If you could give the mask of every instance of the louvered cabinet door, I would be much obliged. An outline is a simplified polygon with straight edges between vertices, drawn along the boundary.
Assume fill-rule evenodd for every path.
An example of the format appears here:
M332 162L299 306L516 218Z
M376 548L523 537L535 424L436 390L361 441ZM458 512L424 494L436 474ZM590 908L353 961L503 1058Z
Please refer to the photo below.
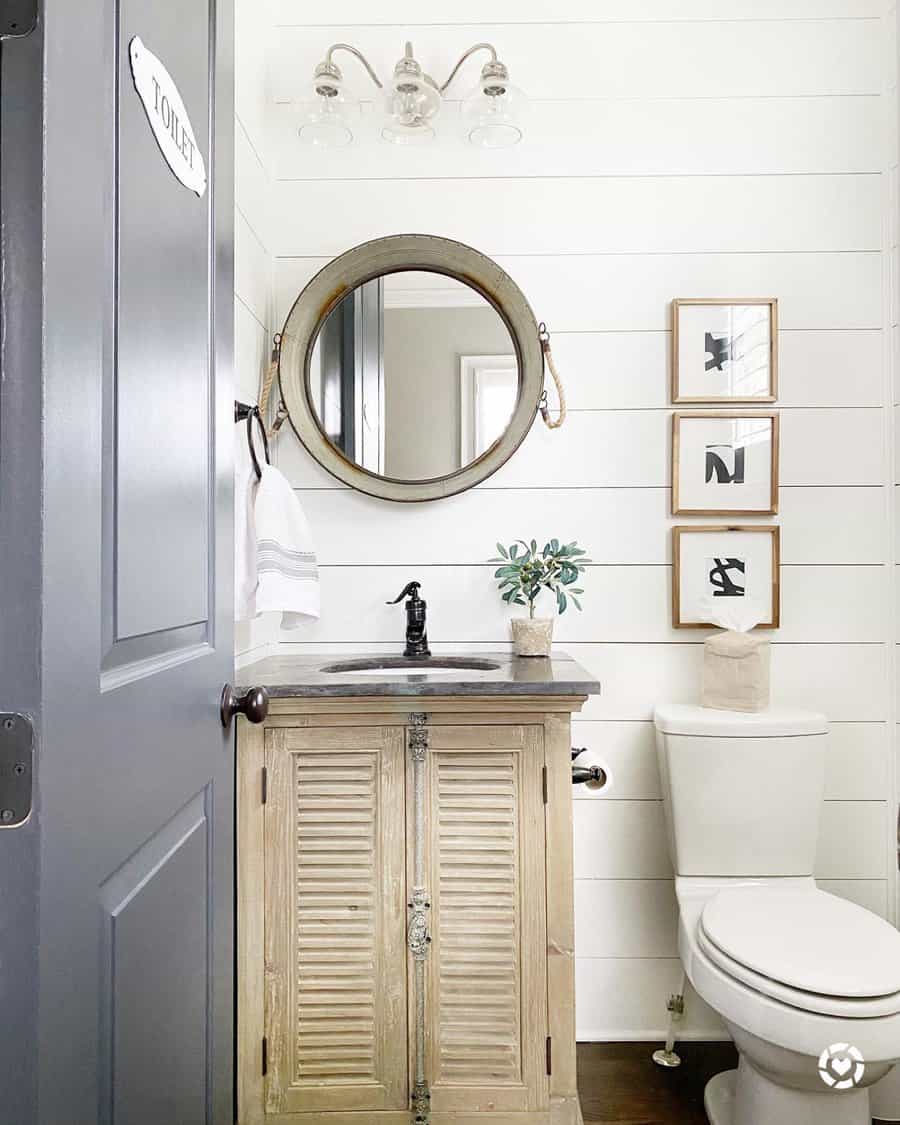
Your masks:
M396 727L271 728L266 734L267 801L265 807L265 1031L267 1043L267 1072L264 1083L267 1114L402 1110L408 1106L407 1027L405 964L405 880L404 745L402 728Z
M428 1072L433 1111L488 1112L522 1112L542 1110L549 1104L546 1065L547 1010L545 828L542 789L543 733L542 726L435 725L429 728L427 836L432 945L429 954L426 1010L428 1023Z

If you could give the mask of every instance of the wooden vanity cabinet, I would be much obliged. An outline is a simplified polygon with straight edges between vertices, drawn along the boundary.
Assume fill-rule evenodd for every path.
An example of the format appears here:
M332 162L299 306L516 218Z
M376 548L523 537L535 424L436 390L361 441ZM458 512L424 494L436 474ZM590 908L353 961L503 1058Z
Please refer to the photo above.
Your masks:
M392 698L382 699L275 699L265 725L240 724L238 739L238 1115L239 1125L391 1125L410 1122L574 1125L581 1120L575 1081L571 814L570 715L582 698Z

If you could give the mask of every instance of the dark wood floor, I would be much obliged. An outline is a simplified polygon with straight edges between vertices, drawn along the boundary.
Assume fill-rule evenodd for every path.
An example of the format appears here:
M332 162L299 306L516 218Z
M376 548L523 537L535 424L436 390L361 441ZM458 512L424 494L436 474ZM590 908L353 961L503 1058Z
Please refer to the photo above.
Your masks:
M661 1043L605 1043L601 1044L580 1044L578 1048L578 1068L579 1090L585 1125L708 1125L703 1106L703 1090L708 1079L720 1071L737 1066L737 1053L731 1043L678 1043L677 1049L683 1063L678 1069L664 1070L651 1062L651 1054Z

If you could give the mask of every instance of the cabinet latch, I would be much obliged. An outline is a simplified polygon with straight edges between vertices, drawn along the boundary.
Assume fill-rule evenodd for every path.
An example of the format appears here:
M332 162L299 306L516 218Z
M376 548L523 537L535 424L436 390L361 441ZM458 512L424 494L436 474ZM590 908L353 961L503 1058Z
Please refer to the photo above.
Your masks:
M263 1036L261 1048L261 1071L263 1076L267 1076L268 1066L268 1047L267 1038Z
M268 771L266 766L263 766L261 772L261 802L264 806L267 802L268 780Z
M548 1076L552 1074L552 1038L547 1035L546 1042L546 1072Z
M542 769L542 797L544 806L548 804L548 773L547 768L545 765Z

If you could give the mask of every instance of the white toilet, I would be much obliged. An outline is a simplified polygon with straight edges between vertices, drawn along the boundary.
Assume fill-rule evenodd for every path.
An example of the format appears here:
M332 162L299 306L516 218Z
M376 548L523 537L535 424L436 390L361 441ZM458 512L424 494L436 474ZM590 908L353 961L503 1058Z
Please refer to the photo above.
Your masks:
M871 912L817 889L812 876L823 791L827 725L823 716L789 709L746 714L671 703L656 707L655 724L666 820L680 913L679 951L687 975L697 993L721 1015L739 1051L739 1069L716 1075L706 1087L705 1106L711 1125L870 1125L868 1086L882 1078L900 1057L900 932Z

